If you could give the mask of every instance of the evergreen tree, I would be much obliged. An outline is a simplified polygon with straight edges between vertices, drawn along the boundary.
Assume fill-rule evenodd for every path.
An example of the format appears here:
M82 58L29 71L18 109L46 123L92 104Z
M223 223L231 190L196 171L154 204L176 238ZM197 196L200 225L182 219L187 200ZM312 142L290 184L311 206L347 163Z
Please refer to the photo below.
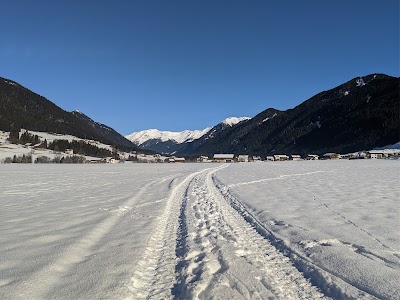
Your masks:
M14 144L18 144L19 142L19 130L13 130L11 131L10 132L9 139L8 139L10 143Z

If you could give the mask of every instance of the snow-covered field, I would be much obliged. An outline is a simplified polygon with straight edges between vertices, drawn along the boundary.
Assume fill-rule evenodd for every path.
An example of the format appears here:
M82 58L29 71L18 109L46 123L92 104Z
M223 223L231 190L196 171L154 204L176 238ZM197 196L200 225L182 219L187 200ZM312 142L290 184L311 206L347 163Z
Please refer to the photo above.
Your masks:
M30 145L12 144L8 142L9 132L0 131L0 164L7 158L13 158L14 154L18 157L24 155L31 155L33 161L40 156L45 156L51 159L61 156L71 156L71 154L45 149L36 148ZM83 141L99 148L103 148L111 151L112 149L111 145L104 144L97 141L84 139L69 135L65 135L33 131L29 131L30 134L37 135L41 141L47 140L48 143L52 142L57 139L59 140L76 141ZM138 161L144 163L154 163L158 161L163 161L168 158L162 155L158 156L152 155L138 154ZM134 154L120 151L119 154L121 158L127 159ZM102 160L98 157L84 156L86 160L91 161ZM25 132L25 130L21 128L21 133Z
M309 161L231 164L136 164L90 165L0 165L0 299L225 299L313 299L329 297L340 299L400 299L400 282L399 189L400 160L355 160L351 161Z
M38 156L46 156L52 159L60 155L64 156L67 154L61 152L56 154L53 150L47 149L43 149L35 148L32 146L27 146L19 144L12 144L7 141L9 136L9 132L0 131L0 164L5 158L10 157L11 159L14 155L18 156L27 155L32 155L34 161ZM88 140L81 139L70 135L64 135L54 134L42 132L32 131L28 132L33 135L37 135L41 141L47 140L48 143L52 142L57 139L66 140L70 142L74 140L79 141L84 141L88 143L104 149L111 150L111 146L96 141ZM86 160L100 160L100 158L85 156ZM21 133L26 132L22 128ZM125 155L127 158L128 156L126 153Z
M230 169L222 170L217 176L228 196L244 217L257 227L261 226L262 234L274 242L277 247L285 251L300 270L304 271L311 281L333 297L342 299L352 296L357 299L371 295L384 299L400 299L400 237L399 233L400 217L400 161L390 160L343 160L339 161L312 161L272 163L262 166L258 164L232 165Z

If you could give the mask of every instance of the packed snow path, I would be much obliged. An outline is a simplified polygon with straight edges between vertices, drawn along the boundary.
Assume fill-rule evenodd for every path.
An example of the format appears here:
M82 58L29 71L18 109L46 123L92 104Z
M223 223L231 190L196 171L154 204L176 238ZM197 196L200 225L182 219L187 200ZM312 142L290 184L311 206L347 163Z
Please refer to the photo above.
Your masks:
M322 294L304 278L302 274L292 265L291 261L274 247L263 237L233 208L229 204L215 185L212 178L213 174L228 165L226 165L191 174L172 190L164 212L155 228L135 274L132 279L130 299L164 299L168 298L183 299L270 299L316 299L323 298Z

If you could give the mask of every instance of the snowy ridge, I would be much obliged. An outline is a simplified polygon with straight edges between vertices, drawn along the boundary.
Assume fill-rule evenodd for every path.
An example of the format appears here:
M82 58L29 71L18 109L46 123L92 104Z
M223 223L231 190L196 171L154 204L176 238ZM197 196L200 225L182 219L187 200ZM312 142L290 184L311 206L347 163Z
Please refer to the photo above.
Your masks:
M95 121L89 117L85 115L85 114L78 110L73 110L75 111L71 112L79 115L83 117L84 118L88 119L92 124L96 124L97 125L103 129L110 131L111 131L111 128L99 122ZM92 125L93 127L95 126L93 125Z
M222 121L222 123L231 127L241 122L246 121L252 118L246 117L229 117Z
M201 130L186 130L181 132L161 131L156 129L152 129L135 132L131 134L126 136L127 139L138 145L142 144L149 140L157 139L163 142L167 141L172 140L179 144L192 141L199 138L208 132L212 128L208 128Z
M126 136L126 138L134 143L139 146L151 140L159 140L159 142L164 142L171 141L179 144L191 142L202 137L210 131L213 127L208 127L202 130L186 130L179 132L165 131L161 131L157 129L150 129L132 133ZM231 127L241 122L246 121L250 119L249 117L229 117L222 121L220 124Z

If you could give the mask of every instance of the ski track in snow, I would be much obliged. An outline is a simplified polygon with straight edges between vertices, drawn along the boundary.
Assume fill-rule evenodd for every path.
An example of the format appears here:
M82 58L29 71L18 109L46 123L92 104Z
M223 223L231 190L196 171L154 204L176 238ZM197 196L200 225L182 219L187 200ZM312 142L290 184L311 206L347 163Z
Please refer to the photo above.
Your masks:
M80 241L75 244L70 246L67 250L63 252L57 260L36 273L29 280L25 281L19 289L16 295L19 299L47 299L47 292L51 290L67 271L71 269L82 261L91 254L91 249L109 232L122 216L120 213L116 213L107 218L102 222L97 225L87 234L80 239ZM123 206L123 209L131 209L132 205L145 193L153 186L156 184L162 183L172 176L166 176L166 177L152 181L146 184L133 196L127 199Z
M378 243L383 247L393 252L397 251L396 250L391 248L383 243L376 237L360 226L355 223L347 217L333 209L329 205L325 203L321 203L321 205L333 213L345 220L345 222L352 225L359 230L371 238ZM316 196L310 192L308 190L307 192L312 196L313 200L313 201L317 201Z
M276 177L270 178L265 178L263 179L246 182L243 182L229 185L228 187L230 188L237 187L243 185L247 185L265 182L267 181L280 180L293 177L299 176L303 176L310 175L318 173L326 173L326 171L312 171L314 172L300 173L290 174L280 175Z
M192 173L173 188L167 202L165 210L154 229L143 255L136 268L129 287L130 293L127 299L237 299L318 299L326 297L302 275L286 256L279 251L234 209L224 197L214 183L213 174L229 165L224 165L214 168Z
M153 231L143 255L131 280L130 290L132 294L126 299L160 299L171 298L171 292L175 279L175 267L176 261L175 250L178 226L179 208L182 204L182 200L186 197L188 185L193 178L206 170L193 173L188 176L180 183L173 188L167 202L166 207L156 226Z

